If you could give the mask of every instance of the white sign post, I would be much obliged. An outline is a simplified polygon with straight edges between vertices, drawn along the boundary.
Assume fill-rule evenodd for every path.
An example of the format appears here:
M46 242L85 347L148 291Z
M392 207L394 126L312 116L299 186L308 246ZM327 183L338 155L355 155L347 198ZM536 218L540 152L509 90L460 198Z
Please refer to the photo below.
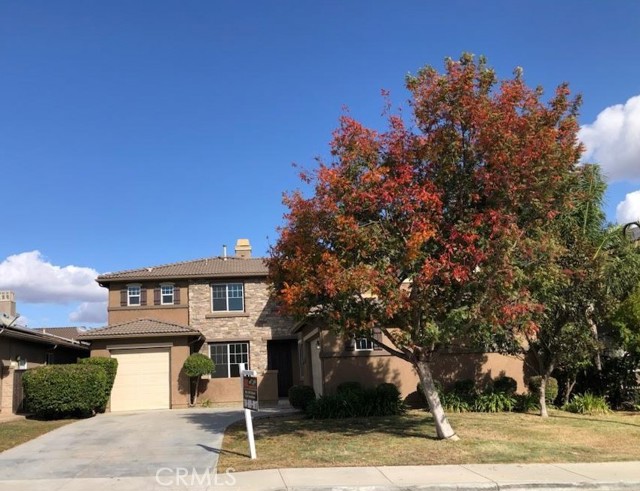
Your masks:
M239 365L243 395L243 404L251 459L256 459L256 454L255 441L252 420L251 411L258 411L258 397L257 372L253 370L245 370L245 363L238 364Z

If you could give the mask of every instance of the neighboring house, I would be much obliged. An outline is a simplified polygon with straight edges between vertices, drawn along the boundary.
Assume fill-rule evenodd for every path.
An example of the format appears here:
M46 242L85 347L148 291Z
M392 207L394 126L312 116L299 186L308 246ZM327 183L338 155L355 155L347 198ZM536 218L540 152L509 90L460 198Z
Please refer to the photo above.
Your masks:
M247 239L237 241L234 257L215 257L106 274L97 277L98 284L108 289L108 326L85 334L80 338L92 342L92 356L118 356L119 366L111 402L112 410L185 407L189 401L189 381L180 370L190 352L200 351L213 359L217 368L210 379L202 381L200 401L237 402L242 398L238 367L239 362L258 372L260 400L274 401L287 395L289 387L300 380L296 334L292 332L293 322L278 315L267 282L267 268L263 258L251 258L251 247ZM155 387L145 397L139 398L139 388L144 385Z
M89 345L76 340L66 338L66 334L72 334L71 329L75 330L75 337L79 331L75 328L64 328L63 332L54 328L47 328L48 333L15 325L17 319L14 292L0 291L0 413L15 413L21 410L23 398L21 378L25 370L47 364L74 363L79 358L83 358L89 355Z

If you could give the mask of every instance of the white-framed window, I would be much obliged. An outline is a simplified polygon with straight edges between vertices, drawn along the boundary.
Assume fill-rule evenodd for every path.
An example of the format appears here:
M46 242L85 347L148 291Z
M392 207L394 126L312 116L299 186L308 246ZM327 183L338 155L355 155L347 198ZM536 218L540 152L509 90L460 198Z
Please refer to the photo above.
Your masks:
M355 339L355 351L372 351L373 349L373 341L369 338L364 337L360 337Z
M160 285L161 292L161 305L174 305L174 283L164 283Z
M131 284L127 286L127 306L141 306L141 284Z
M18 370L26 370L28 366L26 358L22 356L18 356L16 360L17 360L18 364Z
M243 283L215 283L211 285L212 299L212 312L240 312L244 311L244 287Z
M245 363L246 369L249 369L249 342L231 342L229 343L211 343L209 346L210 356L215 365L215 369L211 376L214 378L228 378L240 376L239 363Z

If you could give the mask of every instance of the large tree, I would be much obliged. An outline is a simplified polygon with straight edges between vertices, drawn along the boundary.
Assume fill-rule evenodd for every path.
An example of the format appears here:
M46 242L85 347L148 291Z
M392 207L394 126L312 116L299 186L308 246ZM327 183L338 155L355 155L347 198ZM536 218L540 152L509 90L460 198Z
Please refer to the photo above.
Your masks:
M311 312L339 332L362 336L379 327L385 336L379 343L384 350L412 364L420 379L440 439L457 438L442 409L432 375L433 353L455 343L496 345L537 329L536 314L542 308L529 291L529 269L546 250L537 247L533 233L566 206L571 176L582 150L576 140L578 101L570 98L567 85L561 85L546 103L541 90L527 87L518 68L512 78L500 81L482 58L477 61L470 55L463 55L459 61L447 60L442 74L430 66L407 78L414 118L411 129L400 116L390 115L388 131L371 130L350 117L342 117L331 144L332 162L321 163L314 173L301 176L315 188L310 198L298 191L284 196L289 210L269 261L270 277L284 311L302 318Z

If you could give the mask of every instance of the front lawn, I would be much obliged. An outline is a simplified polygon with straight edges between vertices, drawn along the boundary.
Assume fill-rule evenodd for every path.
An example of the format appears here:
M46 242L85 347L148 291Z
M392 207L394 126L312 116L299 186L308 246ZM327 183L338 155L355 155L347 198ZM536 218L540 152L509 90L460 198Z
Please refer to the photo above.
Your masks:
M74 420L43 421L26 419L10 421L0 423L0 452L4 451L18 445L33 439L39 436L55 429L73 422Z
M233 468L239 471L274 468L299 467L356 466L458 464L471 463L594 462L640 460L640 413L617 413L601 416L585 416L559 411L552 411L546 420L532 414L510 413L469 413L448 415L451 423L461 438L459 442L437 441L431 418L427 412L415 410L399 416L362 419L318 420L304 419L301 415L256 419L254 425L258 459L252 462L248 457L248 447L244 422L232 425L225 433L218 469Z

